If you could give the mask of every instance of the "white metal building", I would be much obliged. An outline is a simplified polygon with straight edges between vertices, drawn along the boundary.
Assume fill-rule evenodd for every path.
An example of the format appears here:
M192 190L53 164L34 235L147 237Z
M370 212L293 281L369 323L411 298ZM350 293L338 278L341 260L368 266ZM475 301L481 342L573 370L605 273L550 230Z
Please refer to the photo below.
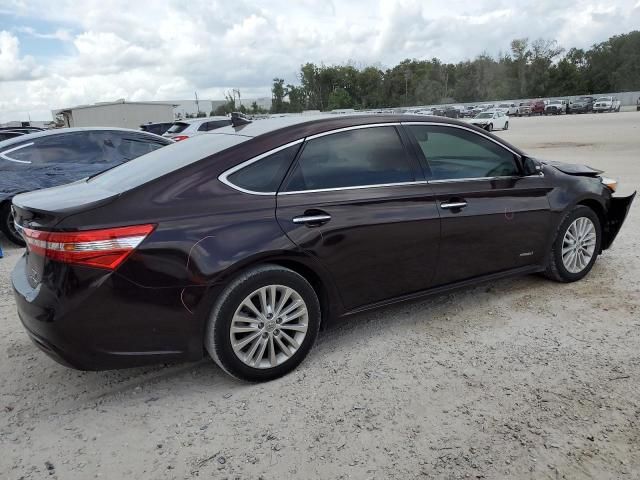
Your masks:
M62 119L66 127L93 127L97 126L116 127L138 129L140 125L152 122L174 122L174 104L158 102L128 102L124 100L120 100L113 102L102 102L90 105L83 105L52 111L53 117L58 117Z

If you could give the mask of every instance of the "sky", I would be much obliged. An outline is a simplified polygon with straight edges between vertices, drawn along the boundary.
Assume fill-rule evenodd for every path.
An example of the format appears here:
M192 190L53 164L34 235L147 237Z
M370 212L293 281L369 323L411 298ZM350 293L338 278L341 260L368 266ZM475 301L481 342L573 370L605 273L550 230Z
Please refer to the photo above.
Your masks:
M295 83L301 63L391 66L406 58L427 59L437 57L446 63L469 59L485 52L494 55L508 51L512 38L555 39L563 46L587 48L612 36L640 27L640 0L595 1L577 0L477 0L471 1L391 0L240 0L226 1L204 0L0 0L0 123L12 120L51 120L51 109L123 98L130 101L192 99L196 91L201 99L221 99L228 90L239 87L243 98L269 96L273 77L285 78L286 83Z

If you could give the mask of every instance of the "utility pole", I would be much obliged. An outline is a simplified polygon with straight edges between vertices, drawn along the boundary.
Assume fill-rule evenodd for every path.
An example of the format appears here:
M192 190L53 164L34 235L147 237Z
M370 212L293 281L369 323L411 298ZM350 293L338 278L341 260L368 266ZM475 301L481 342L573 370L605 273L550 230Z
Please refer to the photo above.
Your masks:
M197 115L195 116L199 117L200 110L199 107L199 102L197 94L197 92L193 92L195 93L195 100L197 112Z

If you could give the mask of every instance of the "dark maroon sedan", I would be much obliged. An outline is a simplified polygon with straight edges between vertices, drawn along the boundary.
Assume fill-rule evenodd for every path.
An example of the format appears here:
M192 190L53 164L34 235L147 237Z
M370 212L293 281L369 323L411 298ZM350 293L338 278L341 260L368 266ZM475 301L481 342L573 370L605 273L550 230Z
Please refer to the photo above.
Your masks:
M27 242L27 250L12 274L19 316L34 343L60 362L81 369L119 368L155 362L198 359L208 353L228 373L246 380L269 380L291 371L308 355L321 325L376 307L510 275L540 272L559 282L577 281L587 274L602 251L610 247L625 218L633 197L614 198L615 183L589 167L537 161L513 146L484 131L457 121L432 116L361 116L289 117L245 122L237 117L234 125L160 149L94 177L73 184L16 196L12 202L17 226Z

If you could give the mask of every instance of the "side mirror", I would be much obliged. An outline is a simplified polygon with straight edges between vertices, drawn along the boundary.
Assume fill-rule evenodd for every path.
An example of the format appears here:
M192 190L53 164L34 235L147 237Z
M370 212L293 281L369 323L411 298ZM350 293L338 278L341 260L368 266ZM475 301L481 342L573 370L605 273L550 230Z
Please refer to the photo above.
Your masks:
M543 175L543 164L540 162L530 157L523 157L522 161L523 165L524 175L526 176L539 175Z

